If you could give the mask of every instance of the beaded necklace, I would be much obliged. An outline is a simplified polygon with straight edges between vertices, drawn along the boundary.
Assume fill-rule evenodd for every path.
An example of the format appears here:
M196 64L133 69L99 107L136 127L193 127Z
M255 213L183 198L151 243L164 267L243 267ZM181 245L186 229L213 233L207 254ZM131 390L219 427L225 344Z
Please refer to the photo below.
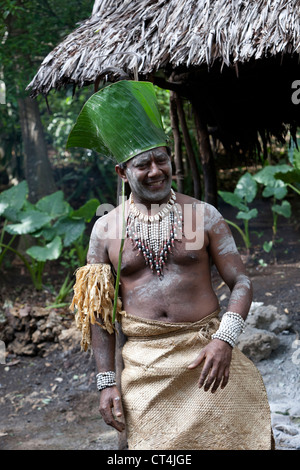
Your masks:
M129 203L129 212L127 222L126 233L127 237L131 239L133 244L143 255L146 263L154 273L155 271L160 278L163 274L163 268L167 260L167 256L170 252L175 240L181 239L182 235L182 211L180 206L176 201L176 196L172 188L171 195L169 200L157 214L153 215L146 215L139 211L134 202L132 194L130 194Z

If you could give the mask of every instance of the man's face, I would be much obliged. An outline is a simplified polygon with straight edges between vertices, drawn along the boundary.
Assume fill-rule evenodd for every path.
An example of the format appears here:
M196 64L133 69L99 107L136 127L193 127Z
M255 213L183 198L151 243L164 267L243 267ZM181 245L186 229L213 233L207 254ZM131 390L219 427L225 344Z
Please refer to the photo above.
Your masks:
M172 180L172 169L170 157L165 147L160 147L142 153L134 157L127 163L126 172L126 176L132 192L137 202L146 203L146 202L159 203L166 201L168 199L170 192Z

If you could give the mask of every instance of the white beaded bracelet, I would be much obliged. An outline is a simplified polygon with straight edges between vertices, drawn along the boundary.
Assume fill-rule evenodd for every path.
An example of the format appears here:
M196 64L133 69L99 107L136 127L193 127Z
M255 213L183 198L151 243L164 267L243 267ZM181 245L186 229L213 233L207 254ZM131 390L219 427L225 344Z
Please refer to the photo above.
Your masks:
M108 387L115 386L116 384L116 375L114 371L106 371L108 372L103 372L99 373L96 375L97 383L97 387L99 391L100 391Z
M240 334L244 331L245 327L245 322L240 314L227 311L223 316L219 328L216 333L212 334L212 339L219 339L225 341L234 347Z

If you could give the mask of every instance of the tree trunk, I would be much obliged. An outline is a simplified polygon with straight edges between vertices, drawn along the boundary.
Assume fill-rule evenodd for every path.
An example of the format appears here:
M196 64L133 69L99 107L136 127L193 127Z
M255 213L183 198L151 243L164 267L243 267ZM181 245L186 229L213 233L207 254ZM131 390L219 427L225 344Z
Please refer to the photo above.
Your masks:
M205 202L209 203L216 207L218 206L217 191L217 182L216 171L213 153L211 148L207 126L206 122L202 118L198 108L194 104L193 109L195 119L196 131L198 143L200 150L200 156L202 165L204 182L204 196Z
M182 160L181 137L179 127L177 110L176 99L176 94L171 91L170 94L170 111L171 125L173 133L174 139L174 154L176 173L177 185L179 194L184 192L184 174Z
M43 126L41 120L37 101L27 97L18 99L19 112L21 127L23 144L24 158L25 177L27 181L29 189L29 198L30 202L35 203L42 197L50 194L56 191L52 170L48 157L47 148L44 136Z
M202 196L201 183L200 177L199 170L197 166L196 157L193 149L192 144L187 125L183 107L181 97L176 93L176 98L177 108L179 119L183 135L185 145L187 154L192 172L193 181L194 189L194 197L200 200Z

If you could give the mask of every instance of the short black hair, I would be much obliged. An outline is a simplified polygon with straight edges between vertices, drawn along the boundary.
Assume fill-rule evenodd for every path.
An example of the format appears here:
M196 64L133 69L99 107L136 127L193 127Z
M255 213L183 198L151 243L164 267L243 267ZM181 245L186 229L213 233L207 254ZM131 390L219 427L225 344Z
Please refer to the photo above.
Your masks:
M127 162L121 162L123 163L119 163L118 165L121 170L126 170L127 166Z

